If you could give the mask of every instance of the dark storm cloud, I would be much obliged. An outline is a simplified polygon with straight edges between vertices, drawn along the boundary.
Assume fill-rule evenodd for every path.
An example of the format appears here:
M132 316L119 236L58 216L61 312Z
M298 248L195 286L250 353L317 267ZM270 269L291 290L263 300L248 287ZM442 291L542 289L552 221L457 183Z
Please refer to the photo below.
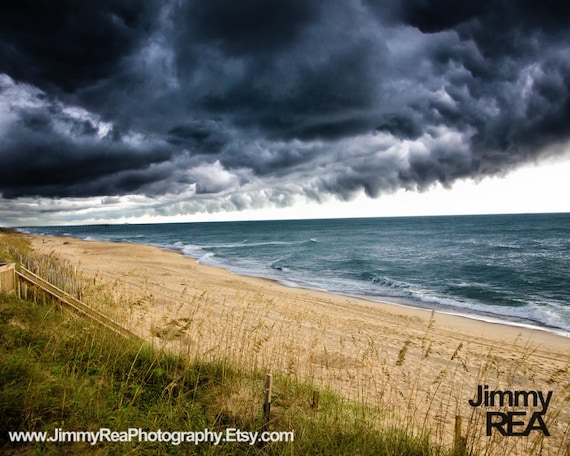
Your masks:
M222 127L215 122L207 121L195 121L175 126L167 132L165 138L171 145L189 148L202 154L216 154L222 151L222 150L231 139L222 131Z
M106 195L122 194L143 188L145 183L154 181L162 177L153 175L153 165L170 160L174 152L163 143L146 139L141 145L121 135L84 110L68 109L60 104L49 100L39 91L29 91L26 86L18 86L4 76L0 82L0 93L11 109L3 111L3 138L0 156L3 165L0 169L0 189L5 199L34 194L51 197ZM131 175L138 172L141 177L126 179L125 174Z
M301 1L227 0L167 2L149 1L130 2L3 2L0 13L0 91L1 176L0 191L4 198L144 195L152 197L183 195L189 200L172 202L172 211L219 210L289 204L298 196L319 200L324 193L347 199L362 191L373 197L402 188L422 191L437 182L450 187L457 179L500 175L560 148L570 137L570 5L549 1L454 2L447 0L367 1ZM160 213L168 213L168 201L160 202Z
M187 27L183 29L183 37L189 39L193 42L219 45L227 55L248 55L268 52L272 53L280 49L286 49L297 37L304 27L317 20L318 9L325 6L314 0L292 0L285 2L269 2L262 0L244 0L237 2L230 0L213 0L206 2L189 2L181 5L181 13L186 20Z
M2 2L0 18L0 71L8 74L15 79L30 82L44 88L56 88L70 92L99 79L108 77L116 68L122 57L132 51L139 41L151 27L152 16L158 9L158 5L148 1L124 1L106 0L95 2L35 0L8 1Z

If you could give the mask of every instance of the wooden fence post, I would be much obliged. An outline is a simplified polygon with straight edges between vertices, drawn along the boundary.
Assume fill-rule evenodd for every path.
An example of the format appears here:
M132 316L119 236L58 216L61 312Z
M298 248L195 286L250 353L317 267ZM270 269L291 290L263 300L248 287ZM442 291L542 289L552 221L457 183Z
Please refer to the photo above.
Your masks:
M266 375L265 386L264 398L263 411L263 425L262 430L267 431L269 427L270 415L271 402L272 386L272 377L271 373Z
M460 441L461 439L461 427L462 419L460 415L456 415L455 420L455 441L456 443Z
M318 409L319 399L319 391L314 389L312 399L312 403L311 408L316 409L314 410Z
M467 451L466 438L462 437L461 433L462 419L460 415L456 415L455 420L455 435L454 442L455 452L454 454L458 456L465 456Z
M0 290L6 293L10 293L16 290L16 282L15 267L15 263L2 263L0 266Z

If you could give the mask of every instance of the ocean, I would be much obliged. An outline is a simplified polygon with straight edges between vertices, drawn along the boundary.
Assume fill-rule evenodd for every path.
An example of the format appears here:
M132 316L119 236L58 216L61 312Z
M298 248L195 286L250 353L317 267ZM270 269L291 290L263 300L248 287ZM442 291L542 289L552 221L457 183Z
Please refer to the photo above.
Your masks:
M28 233L75 237L83 239L150 244L178 251L196 259L201 263L225 268L236 273L273 279L289 286L309 288L490 320L543 328L570 336L570 214L530 214L526 215L494 215L268 221L30 227L20 229Z

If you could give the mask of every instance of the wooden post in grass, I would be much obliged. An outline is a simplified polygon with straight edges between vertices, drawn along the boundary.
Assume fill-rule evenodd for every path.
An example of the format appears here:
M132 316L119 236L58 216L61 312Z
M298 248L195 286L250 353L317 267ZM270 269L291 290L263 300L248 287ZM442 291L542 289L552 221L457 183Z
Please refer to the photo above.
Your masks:
M264 398L263 409L263 428L262 426L263 431L267 431L269 427L270 415L271 400L272 388L272 377L271 373L266 375L265 386Z
M319 391L314 389L312 399L312 404L311 408L316 410L318 409L319 399Z
M0 291L7 293L10 293L16 290L16 286L15 263L6 264L5 262L0 265Z
M462 437L461 432L462 419L460 415L456 415L455 420L455 439L454 437L455 454L459 456L466 456L466 439Z
M455 421L455 439L454 439L456 443L460 441L461 439L461 424L462 420L461 416L457 415L456 414Z

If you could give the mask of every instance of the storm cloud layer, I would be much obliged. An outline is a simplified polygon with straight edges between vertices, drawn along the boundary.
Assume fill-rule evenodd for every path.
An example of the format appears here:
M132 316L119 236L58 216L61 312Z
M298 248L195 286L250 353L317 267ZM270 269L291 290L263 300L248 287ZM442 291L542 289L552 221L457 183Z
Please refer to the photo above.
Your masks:
M321 201L332 195L346 201L363 192L373 198L402 188L420 192L438 183L446 187L461 179L500 175L548 154L562 154L570 136L570 4L545 0L470 2L442 0L370 1L353 0L269 2L265 0L60 2L36 1L3 2L0 8L0 188L2 207L0 220L16 220L18 211L55 211L75 213L95 199L108 208L128 200L134 215L172 215L288 205L300 200Z

